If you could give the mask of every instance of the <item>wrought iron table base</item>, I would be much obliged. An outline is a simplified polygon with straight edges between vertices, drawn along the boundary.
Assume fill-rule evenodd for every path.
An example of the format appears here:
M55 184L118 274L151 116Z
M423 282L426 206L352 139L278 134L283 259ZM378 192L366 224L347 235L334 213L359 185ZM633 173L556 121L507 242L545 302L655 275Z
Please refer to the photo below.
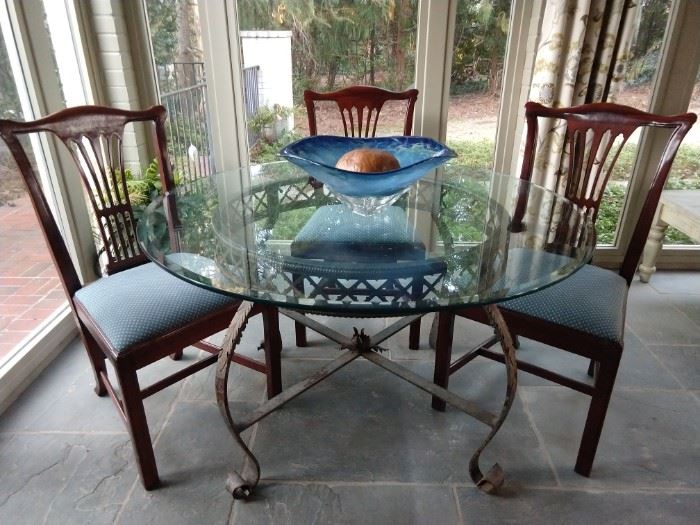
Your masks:
M377 353L382 350L379 344L421 317L420 315L407 316L395 322L374 336L370 336L356 329L351 339L296 311L280 310L281 313L336 342L346 351L306 379L284 390L261 405L244 418L234 421L229 407L227 387L230 364L236 347L250 316L257 312L256 307L252 302L244 301L231 321L217 362L216 377L216 393L218 406L234 439L246 456L242 472L231 471L225 485L235 499L248 499L260 478L260 465L239 434L246 429L357 358L362 357L431 394L434 400L441 400L475 418L491 428L489 434L473 454L469 462L469 475L478 488L487 493L495 492L503 483L505 473L497 463L484 476L478 464L481 453L496 434L506 418L514 400L517 383L517 369L512 338L497 307L492 304L484 307L499 338L504 354L507 373L506 398L498 415L480 409L477 405L420 376ZM438 335L437 358L444 357L449 364L451 341L441 342ZM438 315L453 316L449 311Z

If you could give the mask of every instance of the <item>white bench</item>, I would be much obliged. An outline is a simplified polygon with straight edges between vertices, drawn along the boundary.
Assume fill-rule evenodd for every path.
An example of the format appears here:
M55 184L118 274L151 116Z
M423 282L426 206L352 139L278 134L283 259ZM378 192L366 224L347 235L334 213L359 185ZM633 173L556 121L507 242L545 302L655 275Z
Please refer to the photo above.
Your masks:
M639 267L640 281L647 283L655 270L655 263L662 247L666 229L671 226L685 234L696 242L700 243L700 190L667 190L662 193L654 224L651 229L645 246L641 263Z

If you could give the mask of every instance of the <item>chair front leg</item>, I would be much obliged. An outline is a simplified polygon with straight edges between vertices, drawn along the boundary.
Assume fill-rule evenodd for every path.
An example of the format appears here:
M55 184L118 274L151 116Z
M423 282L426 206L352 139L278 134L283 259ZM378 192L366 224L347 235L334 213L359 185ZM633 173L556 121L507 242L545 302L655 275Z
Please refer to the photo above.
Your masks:
M409 331L409 349L414 350L418 350L420 346L420 336L421 320L420 318L410 324Z
M264 336L263 346L265 353L267 374L267 390L268 400L282 392L281 366L281 354L282 346L281 337L279 329L279 316L277 308L273 307L264 307L262 314L263 318Z
M295 331L296 343L297 347L306 347L308 343L307 341L306 328L304 325L298 322L295 322Z
M159 478L153 449L136 370L127 370L117 365L117 374L122 394L122 407L134 450L142 483L146 490L151 490L159 486Z
M436 332L434 382L437 385L447 389L449 381L454 324L455 316L452 311L441 311L436 313ZM445 411L446 405L446 401L436 396L432 396L432 408L439 411Z
M580 445L575 467L575 471L587 478L590 474L601 434L607 410L613 389L619 365L619 355L617 360L598 362L595 385Z
M106 361L106 357L95 340L81 322L81 333L86 350L92 367L95 380L95 386L94 390L97 395L101 397L105 396L107 393L107 389L102 374L107 375Z

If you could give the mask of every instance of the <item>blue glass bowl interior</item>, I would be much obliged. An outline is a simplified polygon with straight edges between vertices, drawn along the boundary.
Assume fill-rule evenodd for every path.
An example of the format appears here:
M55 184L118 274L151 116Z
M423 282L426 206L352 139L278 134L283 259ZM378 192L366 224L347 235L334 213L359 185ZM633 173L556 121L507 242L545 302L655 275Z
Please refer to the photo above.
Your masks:
M455 152L441 143L427 137L407 136L360 138L320 135L305 138L290 144L281 150L280 155L303 169L337 193L352 197L379 197L393 195L405 189L432 169L456 156ZM342 155L355 148L375 148L387 151L397 158L400 168L390 171L375 173L361 173L335 168L335 164Z

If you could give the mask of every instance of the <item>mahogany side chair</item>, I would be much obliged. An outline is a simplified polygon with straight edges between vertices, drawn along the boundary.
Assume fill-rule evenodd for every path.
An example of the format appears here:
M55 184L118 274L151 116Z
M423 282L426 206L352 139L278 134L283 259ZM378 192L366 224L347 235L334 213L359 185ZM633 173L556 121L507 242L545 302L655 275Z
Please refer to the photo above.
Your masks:
M639 128L665 128L668 136L665 146L656 159L656 170L645 195L645 200L618 273L588 263L573 275L554 285L534 293L501 303L499 307L512 334L534 340L589 359L588 375L595 376L592 385L518 359L518 369L530 373L590 396L591 400L574 470L585 477L590 475L622 354L627 295L647 237L662 190L681 142L696 120L696 115L691 113L674 116L657 115L613 103L595 103L566 108L549 108L534 102L528 102L525 107L527 127L526 143L520 178L530 181L537 155L539 125L549 134L555 127L562 131L562 144L569 155L559 172L567 177L558 176L559 188L565 196L579 205L594 221L598 213L604 190L622 148L632 134ZM435 367L434 381L446 387L450 375L479 355L503 363L503 356L488 348L498 341L491 339L453 362L449 358ZM516 210L512 219L513 228L527 227L527 201L516 201ZM488 323L482 308L457 310L454 314L483 323ZM433 341L437 328L435 322L430 336ZM434 401L433 406L441 411L445 407ZM527 257L527 253L512 253L513 256ZM447 324L452 331L453 317ZM551 233L556 236L556 223Z
M363 217L353 213L343 205L327 205L318 209L299 232L291 245L291 256L329 260L329 256L339 260L361 262L367 238L380 239L387 252L381 255L388 260L419 260L425 258L425 246L407 235L405 211L397 206L389 206L385 211L390 220L374 220L370 217ZM414 110L418 95L417 89L395 92L372 86L352 86L337 91L321 93L306 89L304 95L309 127L309 134L313 136L318 134L317 112L325 101L335 103L343 126L344 137L375 137L381 112L388 101L404 103L403 136L411 135ZM295 323L297 346L307 346L306 330L303 324ZM411 348L418 348L420 320L410 326ZM322 184L312 178L311 183L316 188L321 188ZM374 251L365 255L374 260L378 254Z
M203 339L227 327L239 305L238 300L200 288L170 274L147 260L136 239L134 211L128 195L122 151L125 127L129 123L143 122L151 125L163 191L167 193L173 189L173 179L167 155L165 129L166 109L160 105L141 111L129 111L106 107L85 106L66 109L35 121L21 122L0 119L0 135L7 145L22 175L67 296L94 372L97 396L110 395L130 434L143 486L149 491L159 485L159 478L143 402L145 398L214 363L220 348ZM56 137L69 149L84 185L107 256L106 276L89 283L82 283L25 149L26 135L40 132ZM139 385L137 371L169 355L176 359L182 357L182 349L191 345L207 351L210 355L144 388ZM268 396L275 396L281 389L278 348L265 345L266 363L236 355L233 360L267 375ZM110 382L105 359L111 362L116 373L120 394ZM277 310L263 310L265 325L277 320Z
M403 135L411 135L413 120L413 115L418 94L418 89L411 89L401 92L395 92L372 86L352 86L337 91L322 93L309 90L304 90L304 101L306 106L309 128L309 135L313 136L318 134L317 118L318 102L330 101L335 102L339 111L346 137L375 137L380 114L385 104L389 101L406 102L403 129Z

